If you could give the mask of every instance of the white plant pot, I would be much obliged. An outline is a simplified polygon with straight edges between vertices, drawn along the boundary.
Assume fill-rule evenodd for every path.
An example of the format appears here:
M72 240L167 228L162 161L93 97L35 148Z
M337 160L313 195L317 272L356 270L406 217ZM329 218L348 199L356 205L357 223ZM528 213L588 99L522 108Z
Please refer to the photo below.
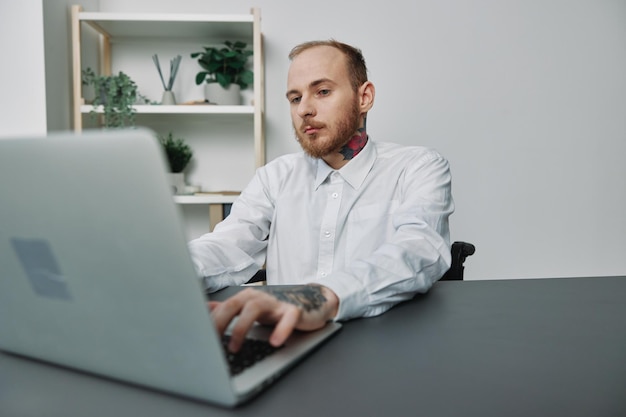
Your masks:
M241 105L241 89L239 85L235 84L230 84L228 88L224 89L219 83L207 83L205 86L205 99L212 104L225 105Z
M186 190L186 185L184 175L184 173L169 173L170 185L171 185L173 194L184 194Z

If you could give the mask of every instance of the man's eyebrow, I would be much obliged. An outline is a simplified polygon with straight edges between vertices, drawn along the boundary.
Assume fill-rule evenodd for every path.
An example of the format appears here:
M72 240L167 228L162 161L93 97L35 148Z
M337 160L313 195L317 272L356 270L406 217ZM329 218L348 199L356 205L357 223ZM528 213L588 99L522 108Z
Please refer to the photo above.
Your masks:
M285 95L288 99L290 95L298 94L299 92L298 90L294 89L288 91L287 92Z
M328 83L335 84L331 79L327 78L322 78L311 82L308 86L308 88L312 88L324 83ZM295 89L294 89L287 91L286 95L287 99L290 95L295 94L299 94L299 90Z

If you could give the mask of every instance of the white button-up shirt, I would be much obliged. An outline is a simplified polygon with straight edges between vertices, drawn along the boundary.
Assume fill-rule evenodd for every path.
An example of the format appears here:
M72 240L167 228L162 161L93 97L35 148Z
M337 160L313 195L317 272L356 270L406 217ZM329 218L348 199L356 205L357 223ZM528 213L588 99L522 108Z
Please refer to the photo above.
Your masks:
M448 161L434 150L416 146L403 146L389 143L375 142L370 139L363 150L340 170L334 170L321 159L314 159L301 152L280 157L258 169L253 179L234 203L229 216L212 231L190 242L189 247L197 271L209 291L244 283L266 262L268 285L314 283L330 287L341 300L336 320L378 315L400 302L411 298L418 292L425 292L447 271L451 262L448 217L455 210L451 194L451 178Z

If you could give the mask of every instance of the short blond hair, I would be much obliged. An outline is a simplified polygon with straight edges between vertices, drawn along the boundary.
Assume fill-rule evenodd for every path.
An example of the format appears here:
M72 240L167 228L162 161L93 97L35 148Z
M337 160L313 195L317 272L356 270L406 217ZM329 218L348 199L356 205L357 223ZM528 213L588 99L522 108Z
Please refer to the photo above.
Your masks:
M304 51L319 46L327 46L335 48L344 54L347 60L347 67L352 87L355 92L358 91L359 87L368 80L366 63L361 50L350 45L331 39L329 40L321 40L305 42L294 47L289 54L289 59L292 60Z

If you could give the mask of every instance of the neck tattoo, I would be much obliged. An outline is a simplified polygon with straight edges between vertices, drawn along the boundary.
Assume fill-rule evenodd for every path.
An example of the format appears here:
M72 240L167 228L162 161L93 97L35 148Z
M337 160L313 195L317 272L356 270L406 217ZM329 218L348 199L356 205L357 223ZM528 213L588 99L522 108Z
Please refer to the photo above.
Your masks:
M365 128L359 128L356 134L340 149L339 153L343 155L345 160L350 160L357 156L359 152L363 149L367 142L368 138Z

